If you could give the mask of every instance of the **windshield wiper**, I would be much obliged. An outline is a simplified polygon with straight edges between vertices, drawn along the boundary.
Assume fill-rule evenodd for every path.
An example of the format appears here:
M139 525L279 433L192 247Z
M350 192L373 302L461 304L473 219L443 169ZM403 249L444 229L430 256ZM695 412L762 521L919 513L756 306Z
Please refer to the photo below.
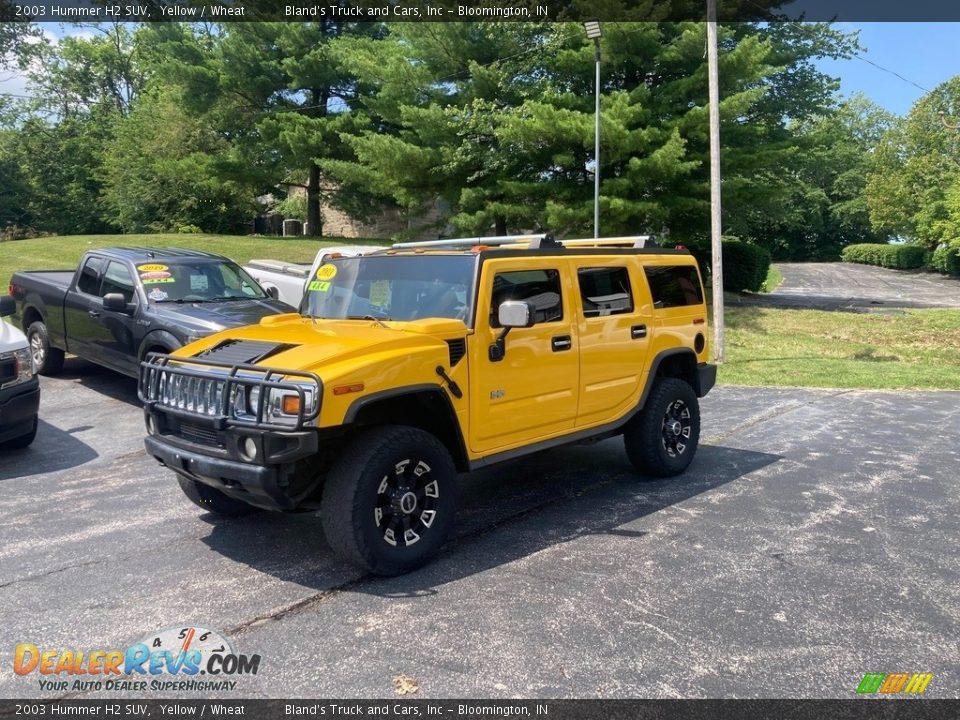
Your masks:
M345 319L359 319L370 320L375 322L382 327L386 329L390 329L382 321L383 319L390 320L390 318L379 318L371 314L367 314L365 315L349 315L345 316Z

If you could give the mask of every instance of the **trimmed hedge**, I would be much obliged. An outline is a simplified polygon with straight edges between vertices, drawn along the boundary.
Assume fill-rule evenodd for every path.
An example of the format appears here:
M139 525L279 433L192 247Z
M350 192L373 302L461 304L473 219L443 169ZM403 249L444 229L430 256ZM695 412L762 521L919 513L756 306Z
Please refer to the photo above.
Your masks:
M861 263L896 269L911 269L923 266L925 251L922 246L905 244L900 245L884 244L855 244L847 246L842 250L841 259L845 262Z
M723 286L725 291L732 292L748 291L755 292L761 291L768 274L771 262L771 255L767 250L754 244L738 240L722 241L723 270Z
M960 245L941 245L933 252L930 262L931 267L941 272L956 275L960 275Z

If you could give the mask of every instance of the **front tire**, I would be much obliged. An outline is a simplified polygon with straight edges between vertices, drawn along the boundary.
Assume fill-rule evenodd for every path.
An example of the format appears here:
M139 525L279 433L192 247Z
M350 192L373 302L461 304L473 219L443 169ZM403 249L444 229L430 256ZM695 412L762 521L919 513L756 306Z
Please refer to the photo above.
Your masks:
M64 362L64 351L51 346L48 331L43 321L35 321L27 328L27 336L33 361L38 373L47 376L55 375L61 372Z
M321 505L324 532L335 554L371 573L388 576L402 574L423 565L441 546L453 525L457 501L456 469L447 449L435 436L416 428L400 426L384 426L370 430L356 438L337 458L326 479Z
M656 477L671 477L684 472L692 460L698 447L700 430L700 413L698 399L691 386L681 379L663 378L656 381L641 412L628 425L624 433L625 448L630 461L638 471L645 475Z
M259 509L244 502L230 497L216 489L189 478L177 475L178 484L185 495L195 504L205 510L214 514L226 517L238 517L251 514L258 511Z

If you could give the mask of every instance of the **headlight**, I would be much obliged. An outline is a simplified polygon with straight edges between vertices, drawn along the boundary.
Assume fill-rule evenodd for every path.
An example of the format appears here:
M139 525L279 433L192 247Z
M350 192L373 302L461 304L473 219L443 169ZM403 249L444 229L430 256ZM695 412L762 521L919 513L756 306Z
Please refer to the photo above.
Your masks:
M302 385L302 404L300 394L292 392L260 387L256 385L241 385L236 387L233 403L233 416L237 418L250 419L256 418L257 412L257 405L260 400L261 393L266 393L263 399L264 406L263 415L263 421L278 420L282 422L288 421L292 424L301 412L305 415L312 413L317 394L313 385Z
M29 348L24 348L14 351L13 355L16 361L17 369L17 383L21 383L29 381L36 374L36 370L34 366L33 358Z

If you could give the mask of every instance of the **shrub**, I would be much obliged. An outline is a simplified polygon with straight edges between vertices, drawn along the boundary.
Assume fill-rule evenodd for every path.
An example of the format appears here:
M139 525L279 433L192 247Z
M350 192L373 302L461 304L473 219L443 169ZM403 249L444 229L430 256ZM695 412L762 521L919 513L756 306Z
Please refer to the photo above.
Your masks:
M4 227L0 228L0 242L46 237L50 236L50 232L39 231L32 227L26 226L9 225Z
M771 256L768 251L754 244L734 239L722 241L723 271L723 290L733 292L747 291L756 292L761 291L768 274L771 262Z
M942 244L934 251L930 260L930 266L940 272L956 275L960 275L960 244L951 244L953 245Z
M920 268L924 263L924 247L917 245L904 244L900 245L867 243L850 245L843 249L841 257L844 262L850 262L875 265L888 268L901 269Z
M201 228L196 225L187 223L183 224L176 224L176 232L179 234L200 234L203 232Z

